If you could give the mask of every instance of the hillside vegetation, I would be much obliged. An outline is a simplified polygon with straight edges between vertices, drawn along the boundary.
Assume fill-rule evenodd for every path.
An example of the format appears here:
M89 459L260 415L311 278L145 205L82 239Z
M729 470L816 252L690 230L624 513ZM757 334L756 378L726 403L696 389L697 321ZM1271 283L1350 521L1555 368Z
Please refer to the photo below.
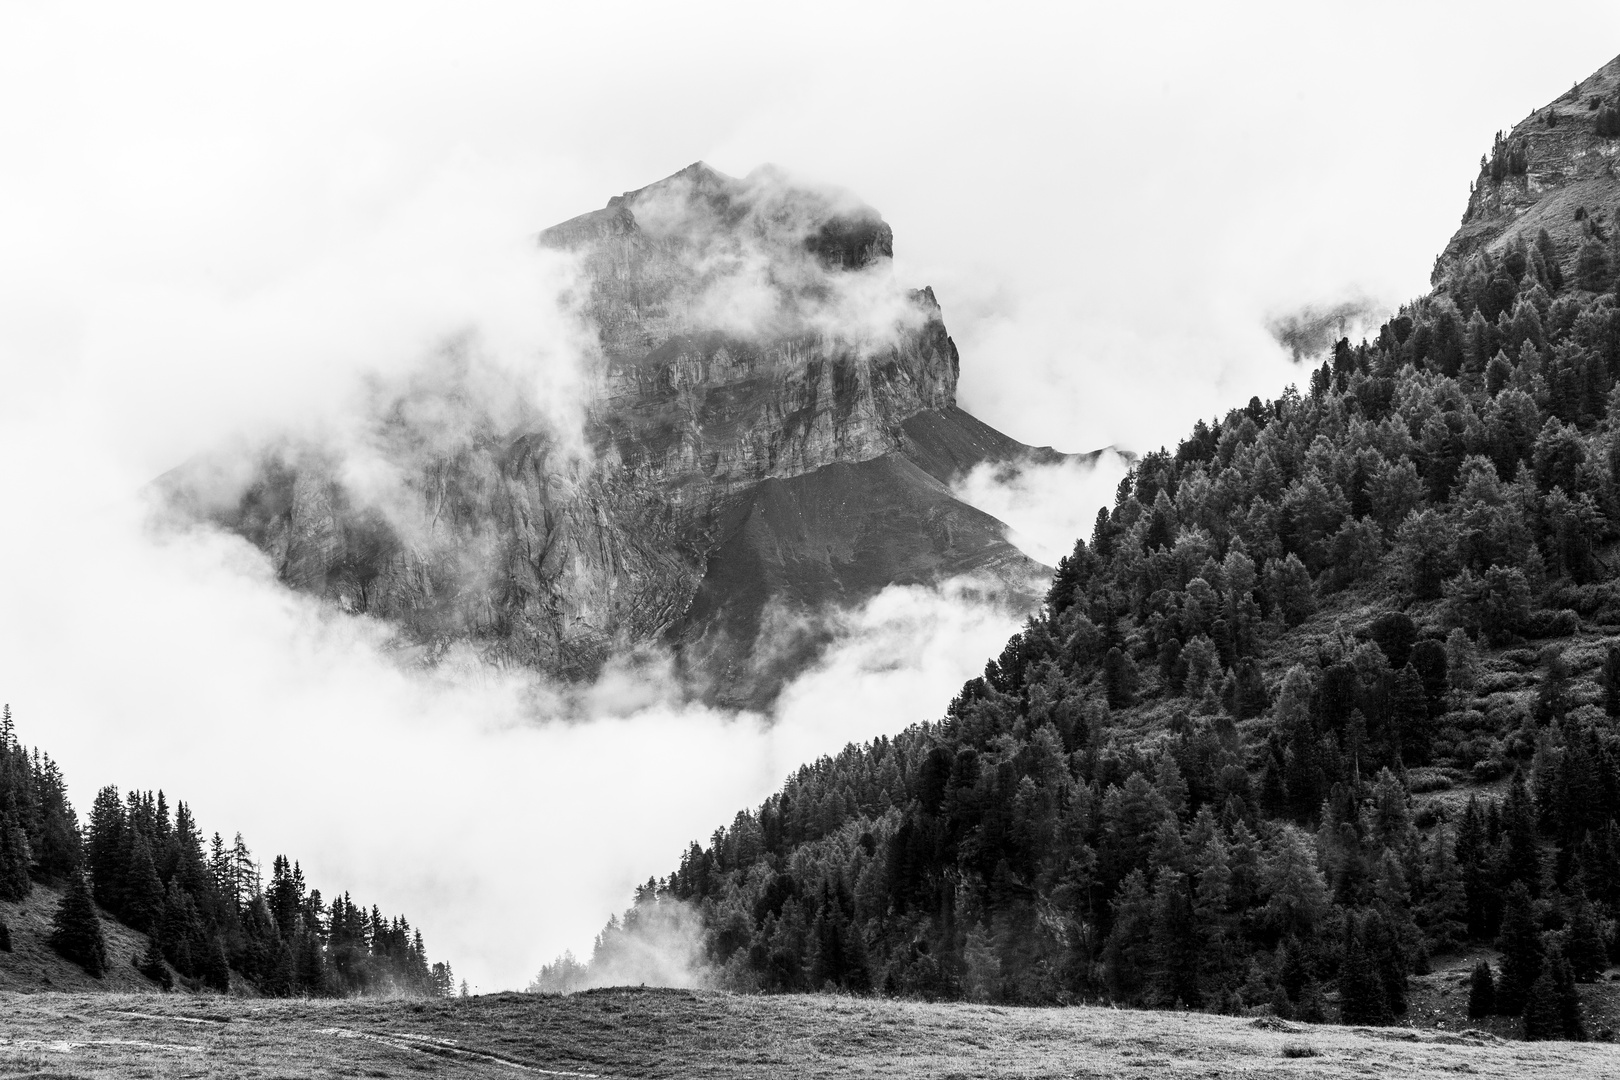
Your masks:
M1620 523L1620 235L1594 207L1576 207L1575 245L1517 231L1450 263L1432 293L1406 306L1368 342L1340 341L1305 387L1198 424L1176 449L1146 455L1054 576L1042 610L954 699L942 719L805 766L778 793L691 849L598 940L597 958L612 957L663 904L695 907L718 983L739 989L876 991L922 998L1030 1003L1086 1001L1387 1024L1407 1013L1411 977L1466 948L1496 948L1474 971L1470 1012L1508 1017L1530 1038L1591 1036L1579 986L1608 968L1620 906L1620 587L1614 543ZM1481 183L1508 183L1533 166L1513 160Z
M272 995L449 994L454 979L447 963L429 965L421 935L404 917L385 918L377 908L358 905L346 893L327 904L305 881L299 864L277 855L268 885L240 833L229 844L216 832L206 846L185 801L171 811L165 794L104 788L97 794L86 825L81 828L60 769L49 756L19 743L8 705L0 714L0 989L218 990Z

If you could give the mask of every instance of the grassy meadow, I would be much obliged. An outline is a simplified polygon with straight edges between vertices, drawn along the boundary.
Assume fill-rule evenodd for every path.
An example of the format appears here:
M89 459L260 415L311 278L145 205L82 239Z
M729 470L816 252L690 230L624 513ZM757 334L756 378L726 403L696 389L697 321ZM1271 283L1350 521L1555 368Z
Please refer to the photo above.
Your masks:
M142 994L0 994L0 1078L96 1078L515 1077L825 1078L1316 1077L1620 1077L1620 1049L1605 1043L1523 1043L1473 1029L1456 1032L1298 1025L1275 1020L1092 1008L1011 1008L825 996L745 996L699 991L615 989L558 997L511 993L452 1000L274 1000Z

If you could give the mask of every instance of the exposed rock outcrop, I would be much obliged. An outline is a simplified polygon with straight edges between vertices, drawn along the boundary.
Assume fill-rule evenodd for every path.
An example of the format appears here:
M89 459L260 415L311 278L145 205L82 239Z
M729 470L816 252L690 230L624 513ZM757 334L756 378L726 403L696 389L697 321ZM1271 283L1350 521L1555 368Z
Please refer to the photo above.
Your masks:
M980 462L1061 458L1005 437L955 407L959 358L931 289L903 289L892 278L893 233L876 212L841 192L806 190L765 169L739 181L699 164L542 233L540 243L578 258L581 311L599 337L580 453L523 405L520 393L490 395L467 356L452 351L432 379L379 393L363 440L365 468L332 448L287 445L260 454L242 483L205 485L206 468L193 465L166 478L171 493L265 549L285 584L397 623L429 658L465 643L488 658L566 677L588 677L617 648L659 640L675 645L695 684L716 701L763 706L826 642L815 614L829 604L857 604L891 583L924 583L971 573L1009 603L1030 603L1043 569L1007 542L1001 522L952 498L947 482Z
M1605 111L1620 108L1620 56L1498 137L1491 153L1483 159L1461 225L1435 263L1433 282L1440 283L1467 257L1481 250L1499 252L1518 237L1531 244L1544 228L1559 259L1566 264L1589 233L1591 217L1613 224L1616 204L1620 204L1620 181L1616 175L1616 162L1620 155L1620 138L1604 133Z

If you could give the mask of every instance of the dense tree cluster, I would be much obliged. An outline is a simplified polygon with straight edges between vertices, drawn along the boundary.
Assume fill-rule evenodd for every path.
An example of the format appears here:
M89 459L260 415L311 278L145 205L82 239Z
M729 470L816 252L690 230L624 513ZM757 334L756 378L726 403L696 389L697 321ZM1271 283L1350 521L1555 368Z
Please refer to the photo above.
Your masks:
M1545 231L1474 255L1359 346L1341 340L1307 387L1199 424L1178 448L1146 455L1056 573L1042 610L951 704L944 718L804 766L778 793L689 851L643 903L687 903L702 913L708 956L731 986L772 990L841 989L1021 1002L1084 1000L1388 1022L1405 1012L1408 975L1469 943L1500 944L1501 970L1478 969L1469 1000L1480 1013L1520 1016L1529 1037L1581 1035L1577 984L1608 965L1620 903L1620 650L1599 638L1620 626L1620 595L1608 555L1620 521L1620 309L1614 296L1620 239L1593 225L1577 252L1559 252ZM1506 139L1493 152L1506 174L1523 169ZM1476 785L1463 802L1433 793Z
M81 831L57 765L37 750L28 753L17 740L8 708L0 716L0 899L17 901L29 895L35 881L62 884L65 894L53 926L52 946L93 975L101 975L108 963L96 906L150 938L139 969L165 988L172 984L171 967L194 986L229 990L233 973L271 996L394 993L449 995L453 980L448 964L429 964L421 936L403 917L387 919L376 909L355 904L346 893L326 905L319 891L307 888L300 865L276 855L268 886L240 833L229 844L216 832L206 844L186 803L178 802L171 813L165 793L99 791Z

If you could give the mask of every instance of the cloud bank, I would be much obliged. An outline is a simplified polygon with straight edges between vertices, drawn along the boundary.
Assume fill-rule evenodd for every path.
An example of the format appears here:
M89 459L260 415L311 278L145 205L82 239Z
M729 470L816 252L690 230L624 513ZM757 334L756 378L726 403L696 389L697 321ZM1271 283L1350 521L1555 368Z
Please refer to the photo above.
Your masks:
M1008 539L1029 556L1051 567L1074 549L1076 539L1090 539L1098 509L1111 508L1118 485L1130 466L1130 459L1111 448L1101 452L1095 460L1070 459L1062 462L982 463L952 483L952 493L958 498L1008 524Z
M818 20L736 6L435 11L408 3L376 9L281 5L273 19L213 7L9 6L0 17L1 122L0 225L9 256L0 264L0 690L16 708L21 734L60 757L81 810L100 783L161 787L192 802L204 827L243 831L261 856L286 850L322 889L346 888L421 925L432 953L485 989L520 985L565 947L581 951L648 873L668 872L683 845L759 800L804 759L938 713L958 684L998 649L1015 621L946 591L892 590L850 616L848 644L789 689L774 723L675 703L651 668L624 667L544 724L548 689L463 657L426 675L401 670L387 627L336 615L275 585L264 557L239 540L206 530L154 535L141 488L203 446L338 423L362 372L396 372L459 334L501 367L573 348L545 302L557 284L533 249L533 231L701 157L734 174L765 160L850 185L896 226L898 280L935 286L964 359L962 404L1028 443L1148 450L1253 393L1272 397L1297 371L1263 326L1268 314L1358 290L1390 306L1422 291L1490 134L1608 59L1620 14L1596 2L1527 23L1504 3L1459 23L1449 11L1400 11L1401 35L1365 11L1271 6L1093 10L1010 4L995 17L832 4ZM981 482L974 499L1004 499L1002 514L1054 551L1096 496L1077 495L1072 519L1021 518L1018 499ZM1464 87L1433 55L1494 55L1504 20L1516 20L1515 59ZM527 400L564 415L577 396L563 364ZM1379 77L1322 77L1324 57L1379 57ZM1023 502L1044 516L1057 497L1030 479ZM1408 123L1411 111L1444 105L1446 125ZM850 49L850 26L882 50Z

